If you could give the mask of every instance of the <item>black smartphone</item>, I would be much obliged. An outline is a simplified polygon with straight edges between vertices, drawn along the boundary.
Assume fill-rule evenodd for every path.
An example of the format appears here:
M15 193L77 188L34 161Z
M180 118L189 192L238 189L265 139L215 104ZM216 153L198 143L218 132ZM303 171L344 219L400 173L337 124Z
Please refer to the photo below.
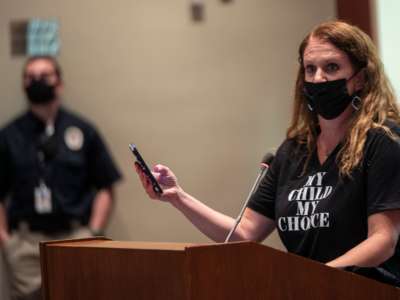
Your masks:
M136 158L136 161L147 177L150 181L152 185L154 192L158 194L162 194L164 192L163 191L156 179L154 177L152 173L144 160L139 152L137 148L134 144L129 144L129 147L132 152Z

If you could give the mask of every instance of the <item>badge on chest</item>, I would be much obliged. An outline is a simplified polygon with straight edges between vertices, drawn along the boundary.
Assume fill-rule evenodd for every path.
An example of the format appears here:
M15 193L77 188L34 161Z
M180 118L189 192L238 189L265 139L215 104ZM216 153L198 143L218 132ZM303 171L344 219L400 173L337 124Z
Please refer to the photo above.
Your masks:
M47 214L52 212L52 198L51 191L43 181L41 181L39 185L40 186L35 187L34 192L34 199L35 211L39 214Z

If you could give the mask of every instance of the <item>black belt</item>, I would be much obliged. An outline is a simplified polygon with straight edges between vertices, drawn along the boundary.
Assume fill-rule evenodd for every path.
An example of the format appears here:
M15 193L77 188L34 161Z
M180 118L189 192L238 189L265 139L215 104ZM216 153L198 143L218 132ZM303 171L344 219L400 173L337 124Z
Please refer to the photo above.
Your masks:
M22 219L17 221L11 222L10 227L11 231L16 230L23 228L29 229L31 231L35 232L39 232L47 234L56 234L60 233L69 232L83 225L79 220L69 220L57 218L50 218L44 217L43 219L39 218L35 219L36 220Z

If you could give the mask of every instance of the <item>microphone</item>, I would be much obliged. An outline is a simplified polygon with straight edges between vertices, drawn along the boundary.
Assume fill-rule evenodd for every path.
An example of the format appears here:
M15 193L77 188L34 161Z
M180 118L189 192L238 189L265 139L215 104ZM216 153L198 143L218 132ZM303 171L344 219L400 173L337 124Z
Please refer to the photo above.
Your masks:
M258 188L260 183L265 176L269 168L269 166L273 160L275 156L271 153L269 152L264 155L264 156L261 162L260 167L260 172L255 181L238 216L235 221L234 225L228 234L224 242L224 243L228 243L230 239L237 227L240 222L246 208L251 197Z

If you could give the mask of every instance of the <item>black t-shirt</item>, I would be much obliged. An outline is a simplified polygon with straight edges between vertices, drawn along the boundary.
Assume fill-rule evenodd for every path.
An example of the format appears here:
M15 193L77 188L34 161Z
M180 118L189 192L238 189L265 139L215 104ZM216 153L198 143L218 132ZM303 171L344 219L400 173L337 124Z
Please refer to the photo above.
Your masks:
M45 125L30 111L17 118L0 131L0 201L4 201L9 196L7 203L7 212L10 228L15 228L20 220L28 221L31 226L45 229L59 226L63 226L63 220L77 220L84 224L88 222L91 212L92 203L98 189L109 187L118 180L121 176L100 136L93 126L83 119L64 109L60 109L54 124L54 133L51 138L46 140ZM50 213L38 213L34 203L34 192L42 181L51 190L52 208Z
M313 152L306 171L303 171L307 156L307 150L305 145L301 145L293 140L287 140L281 145L271 166L266 176L251 199L248 207L257 212L269 218L274 219L280 236L288 251L306 257L325 263L342 255L367 238L368 228L367 219L370 215L387 210L400 209L400 142L389 137L382 129L370 129L364 148L364 155L361 164L352 172L351 177L340 177L336 160L341 144L336 147L321 166L316 151ZM386 270L400 279L400 252L396 251L395 255L381 266ZM393 132L399 128L392 128Z

